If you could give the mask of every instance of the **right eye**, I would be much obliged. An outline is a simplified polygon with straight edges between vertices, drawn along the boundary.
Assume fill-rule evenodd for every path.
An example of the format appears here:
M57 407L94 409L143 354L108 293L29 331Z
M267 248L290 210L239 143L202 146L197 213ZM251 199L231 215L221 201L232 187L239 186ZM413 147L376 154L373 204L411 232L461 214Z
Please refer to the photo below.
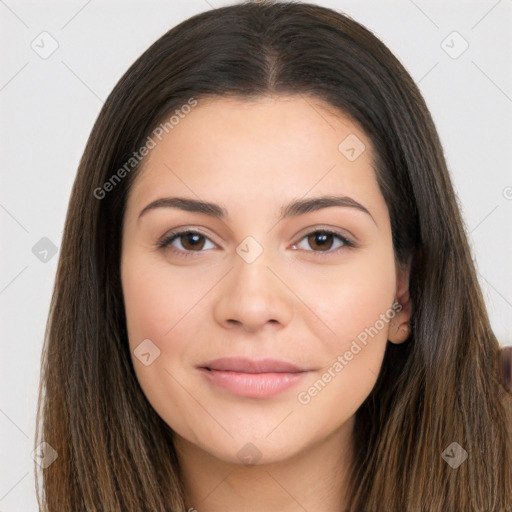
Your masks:
M175 252L181 256L189 256L194 252L201 252L205 245L205 240L208 241L214 245L208 237L197 231L187 230L178 231L172 232L164 236L157 244L159 248L166 248L170 246L173 252ZM178 242L181 248L174 245L174 242Z

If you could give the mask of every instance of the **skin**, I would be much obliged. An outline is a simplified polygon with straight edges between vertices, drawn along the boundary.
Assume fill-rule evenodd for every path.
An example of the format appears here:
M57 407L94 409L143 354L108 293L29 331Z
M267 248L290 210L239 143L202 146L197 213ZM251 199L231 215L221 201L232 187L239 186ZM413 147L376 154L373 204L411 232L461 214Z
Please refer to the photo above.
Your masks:
M351 434L356 411L374 387L388 340L396 344L407 340L410 309L408 290L409 267L401 271L394 260L389 214L372 167L372 145L362 129L343 114L311 96L275 96L252 101L229 98L203 99L151 150L130 191L123 226L121 273L131 354L138 381L152 407L175 432L175 444L183 473L187 506L202 512L233 510L255 511L340 510L347 504L346 476L352 453ZM251 398L234 395L209 383L195 366L214 358L235 355L284 359L310 371L298 385L270 398ZM350 347L355 338L397 302L403 306L368 342L307 404L299 403L298 393L311 387ZM280 209L291 200L345 194L365 206L371 215L352 207L334 206L279 220ZM229 212L224 220L168 207L149 209L139 218L140 211L153 200L174 196L199 199L220 204ZM156 242L177 227L202 233L194 247L183 236L162 249ZM352 162L337 147L349 135L354 133L367 148ZM264 248L262 254L249 264L235 249L250 235ZM134 354L134 350L148 338L161 352L147 367ZM306 236L322 228L337 231L358 245L352 249L334 237L315 245L315 237ZM239 456L249 453L248 442L258 448L252 466Z

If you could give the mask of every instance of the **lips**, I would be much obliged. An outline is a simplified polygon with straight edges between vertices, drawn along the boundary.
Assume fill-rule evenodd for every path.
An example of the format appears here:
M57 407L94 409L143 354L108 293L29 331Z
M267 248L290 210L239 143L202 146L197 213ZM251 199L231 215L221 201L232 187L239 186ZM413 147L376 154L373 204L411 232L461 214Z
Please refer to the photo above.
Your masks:
M302 369L297 365L284 361L269 358L256 360L240 357L227 357L209 361L197 367L205 380L217 390L248 398L256 398L260 399L267 398L280 394L293 387L303 380L310 370Z
M226 357L213 360L200 365L199 367L210 370L227 371L231 371L241 373L298 373L306 370L288 362L269 358L265 359L255 360L239 357Z

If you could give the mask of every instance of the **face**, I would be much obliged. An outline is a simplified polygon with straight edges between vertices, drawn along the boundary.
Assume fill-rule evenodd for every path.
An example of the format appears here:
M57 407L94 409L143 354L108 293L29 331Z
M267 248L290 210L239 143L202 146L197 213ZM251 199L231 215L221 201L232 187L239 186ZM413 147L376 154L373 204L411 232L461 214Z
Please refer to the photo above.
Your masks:
M121 273L130 349L137 378L151 406L184 442L227 462L274 462L295 456L352 425L355 413L372 389L380 369L387 341L403 342L392 326L402 321L406 312L391 309L407 280L395 267L389 215L372 166L372 147L366 134L346 116L313 97L282 96L254 101L220 98L201 101L151 148L129 194L123 225Z

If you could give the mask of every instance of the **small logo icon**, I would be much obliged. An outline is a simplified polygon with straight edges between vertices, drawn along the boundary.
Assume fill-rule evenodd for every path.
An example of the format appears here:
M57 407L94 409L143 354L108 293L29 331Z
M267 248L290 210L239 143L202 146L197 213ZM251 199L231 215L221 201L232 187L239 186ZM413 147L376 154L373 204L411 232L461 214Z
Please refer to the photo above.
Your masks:
M465 38L457 31L452 31L441 43L441 48L453 59L457 59L469 48L469 44Z
M32 248L32 252L42 263L46 263L57 253L57 248L53 242L46 237L42 237Z
M237 452L237 456L242 463L246 466L251 467L253 466L261 459L262 455L261 451L252 443L248 442Z
M144 339L133 351L135 356L140 360L143 365L148 366L152 364L160 355L160 350L156 344L149 339Z
M349 161L353 162L365 151L366 147L362 140L354 134L350 134L339 144L338 149Z
M57 452L51 445L46 442L41 442L32 453L32 457L39 466L44 469L48 468L56 459L58 456Z
M31 43L31 48L38 54L41 59L47 59L58 49L59 45L57 41L51 34L46 31L42 31Z
M263 252L263 247L251 236L247 236L237 247L236 252L249 264L255 261Z
M449 445L441 455L444 460L454 469L458 468L468 457L468 453L456 442L454 442Z

